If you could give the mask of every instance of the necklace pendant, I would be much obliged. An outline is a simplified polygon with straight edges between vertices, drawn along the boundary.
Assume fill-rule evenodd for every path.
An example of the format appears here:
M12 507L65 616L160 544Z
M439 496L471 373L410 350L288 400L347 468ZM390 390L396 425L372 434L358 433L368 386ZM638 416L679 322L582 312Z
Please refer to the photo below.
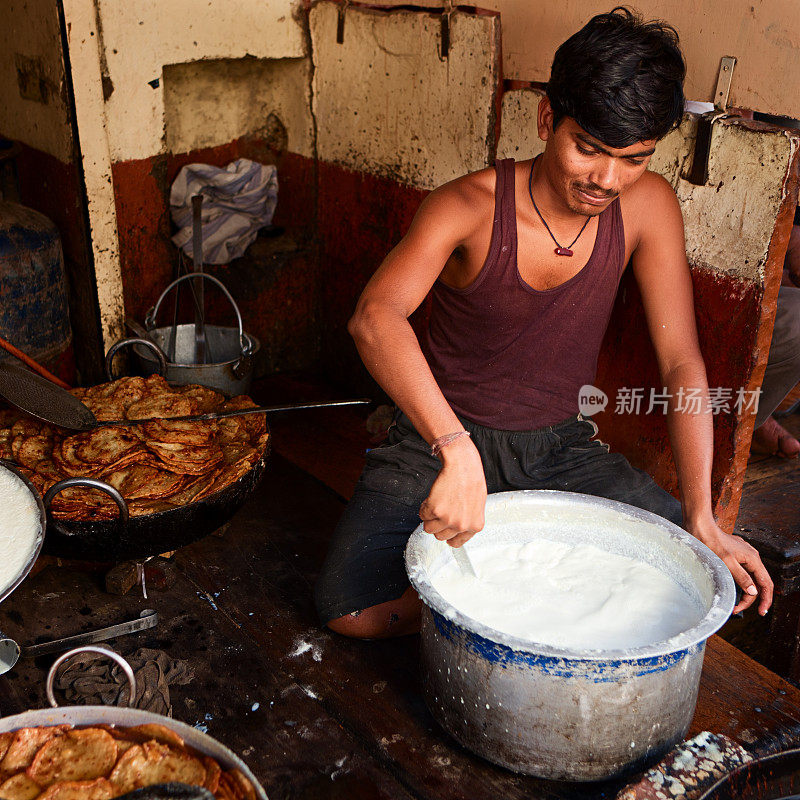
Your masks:
M568 256L570 257L574 255L573 251L567 247L559 246L554 251L556 255L563 256Z

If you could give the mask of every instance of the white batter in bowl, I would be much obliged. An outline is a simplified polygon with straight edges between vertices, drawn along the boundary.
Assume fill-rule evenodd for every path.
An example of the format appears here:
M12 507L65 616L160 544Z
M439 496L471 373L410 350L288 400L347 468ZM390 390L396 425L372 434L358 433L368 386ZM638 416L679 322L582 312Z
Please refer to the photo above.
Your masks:
M666 640L696 625L704 615L704 609L675 580L648 563L585 543L572 544L543 537L530 541L499 544L482 541L479 533L467 547L477 578L463 573L453 559L445 559L431 576L432 583L445 600L470 617L498 631L542 644L567 648L601 650L638 647Z
M7 466L0 464L0 601L6 598L19 584L31 568L41 548L44 534L44 513L40 499L33 488L18 474Z

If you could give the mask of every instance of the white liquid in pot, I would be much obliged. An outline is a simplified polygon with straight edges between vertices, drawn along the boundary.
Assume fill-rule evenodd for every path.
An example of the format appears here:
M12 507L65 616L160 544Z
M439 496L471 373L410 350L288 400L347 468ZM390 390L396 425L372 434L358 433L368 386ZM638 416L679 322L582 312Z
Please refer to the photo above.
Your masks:
M0 593L15 581L28 562L35 548L40 531L39 509L31 492L19 477L4 467L0 467Z
M472 544L466 548L479 578L464 576L452 558L448 557L431 576L432 584L450 604L466 615L498 631L541 644L581 650L624 649L647 645L666 640L696 625L704 616L702 609L676 582L659 570L641 561L608 552L589 544L571 544L543 539L525 543L505 544Z

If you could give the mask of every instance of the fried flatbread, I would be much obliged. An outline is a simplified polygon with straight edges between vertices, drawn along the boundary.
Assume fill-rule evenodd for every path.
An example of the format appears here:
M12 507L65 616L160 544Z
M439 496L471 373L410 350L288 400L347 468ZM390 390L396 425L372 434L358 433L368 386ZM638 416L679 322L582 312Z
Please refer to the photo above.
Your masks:
M115 787L107 780L102 777L92 781L66 781L55 783L39 796L38 800L109 800L115 796Z
M100 467L86 463L78 456L78 448L81 442L81 435L67 437L62 440L59 446L55 447L53 451L53 460L60 471L71 477L91 477L100 471Z
M216 793L219 786L220 777L222 773L220 765L213 759L209 757L203 757L203 764L206 770L206 776L204 782L204 788L208 789L211 793Z
M129 727L122 729L118 729L118 733L122 735L127 739L140 743L153 740L179 748L183 748L185 744L181 736L171 729L163 725L156 723L147 723Z
M223 463L228 466L241 462L247 462L248 466L252 466L258 458L258 451L248 443L241 443L238 442L222 447L223 459Z
M51 739L63 735L70 727L66 725L58 725L54 726L44 726L29 728L22 728L16 731L13 740L0 763L0 774L10 775L22 770L27 769L40 747Z
M149 723L128 728L102 724L84 728L74 728L66 725L23 729L0 735L0 763L9 766L0 773L0 797L4 800L110 800L122 794L155 785L174 783L205 788L219 800L256 800L254 785L236 769L227 770L214 758L200 754L188 747L180 735L166 725Z
M152 740L139 745L135 745L126 751L116 764L109 778L119 792L127 792L141 787L158 783L176 782L202 786L206 777L206 770L201 761L187 753L173 749L163 743Z
M53 441L52 437L45 435L28 436L23 441L14 456L17 463L29 469L35 470L38 463L43 460L50 458L53 447Z
M221 409L226 398L218 392L205 386L194 384L190 384L181 388L183 395L190 399L195 409L196 413L201 414L213 413Z
M141 499L160 499L171 496L180 490L185 482L183 476L172 472L167 472L146 464L137 463L110 473L104 473L103 479L119 491L126 500Z
M140 446L141 442L140 437L136 431L119 427L107 427L96 429L73 438L77 440L76 453L77 457L85 463L105 466L117 462L130 451Z
M92 781L108 774L113 768L117 760L117 746L115 740L107 731L97 728L69 730L62 735L53 738L40 747L27 770L27 775L43 788L54 784L58 781Z
M37 783L27 776L26 772L20 772L0 783L0 797L4 800L34 800L40 796L42 789Z
M39 435L47 424L26 415L17 418L15 422L11 425L10 434L12 438L22 435L26 436Z
M232 784L237 788L244 800L256 800L256 794L255 789L250 781L237 769L227 771L226 775L230 778Z
M216 457L220 452L219 448L214 446L194 447L178 443L147 441L146 446L160 458L178 461L199 462L206 462Z
M128 500L131 515L154 514L202 500L224 489L252 468L268 444L268 435L263 415L204 422L175 421L172 417L250 407L254 404L244 395L227 401L220 393L197 384L173 389L159 375L145 378L125 378L90 388L71 390L102 420L157 418L156 422L140 426L102 428L77 434L50 426L13 410L0 413L0 456L15 461L43 495L53 484L66 477L93 477L110 483ZM59 494L52 503L53 514L60 519L103 521L118 518L119 512L111 498L97 491L73 489Z
M115 387L111 396L115 403L120 405L126 410L132 403L137 402L144 398L149 392L148 386L144 378L138 376L121 378L115 382Z
M259 436L266 428L266 414L251 414L237 418L252 436ZM256 405L250 398L245 395L239 395L225 402L222 411L240 410L257 407Z
M128 418L124 416L125 410L122 405L115 403L107 398L91 397L87 396L82 401L85 406L90 409L98 421L114 421Z
M11 731L0 734L0 762L1 762L12 743L15 737L15 732Z
M219 433L216 440L222 445L229 444L246 439L248 434L246 426L242 422L243 418L233 417L218 420Z
M235 464L223 468L214 481L195 497L196 502L220 491L236 481L249 471L250 467L245 464Z
M146 440L167 443L174 443L195 446L207 446L209 442L213 440L217 432L218 427L215 421L194 422L163 420L158 422L150 423L143 426L143 432Z
M199 476L183 475L184 483L178 492L169 496L168 500L172 507L178 507L191 504L204 489L207 486L213 482L219 471L216 470L209 475L204 474Z
M155 417L166 418L188 416L193 413L193 407L191 401L183 395L174 393L155 396L148 396L141 400L131 404L125 411L126 418L131 420Z
M11 437L9 429L5 429L0 432L0 458L11 460L14 458L11 446Z

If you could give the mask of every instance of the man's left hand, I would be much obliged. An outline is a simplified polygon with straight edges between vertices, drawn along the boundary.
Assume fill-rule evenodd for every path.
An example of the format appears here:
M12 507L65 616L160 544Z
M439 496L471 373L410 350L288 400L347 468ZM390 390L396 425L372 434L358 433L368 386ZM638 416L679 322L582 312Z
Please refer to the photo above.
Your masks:
M735 581L745 594L733 610L735 614L748 608L758 599L758 611L761 616L766 614L772 603L774 584L762 562L757 550L739 536L725 533L712 518L687 526L688 530L721 558L729 569Z

